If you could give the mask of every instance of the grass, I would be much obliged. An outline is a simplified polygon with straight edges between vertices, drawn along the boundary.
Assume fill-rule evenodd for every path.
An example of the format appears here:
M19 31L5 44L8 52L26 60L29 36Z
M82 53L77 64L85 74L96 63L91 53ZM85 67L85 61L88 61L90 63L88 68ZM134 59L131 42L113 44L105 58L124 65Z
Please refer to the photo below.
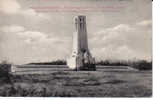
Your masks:
M14 75L10 76L10 82L1 81L2 79L1 77L0 80L0 96L13 96L17 97L21 96L44 97L150 97L152 94L152 75L151 71L113 71L109 70L107 71L77 71L79 72L73 71L53 71L49 74L45 74L21 75Z

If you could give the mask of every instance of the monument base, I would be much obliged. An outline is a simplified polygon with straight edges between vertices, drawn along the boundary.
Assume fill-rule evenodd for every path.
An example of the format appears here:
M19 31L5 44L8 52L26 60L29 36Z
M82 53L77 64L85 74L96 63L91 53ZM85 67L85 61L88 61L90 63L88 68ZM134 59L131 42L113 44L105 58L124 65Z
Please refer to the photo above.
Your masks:
M74 55L68 59L67 62L68 67L73 70L78 71L82 71L80 70L85 71L96 71L95 60L93 57L89 56L87 57L89 58L85 58L82 56L78 55L74 56Z
M77 71L96 71L96 69L95 64L89 64L91 65L86 65L79 68L74 69Z

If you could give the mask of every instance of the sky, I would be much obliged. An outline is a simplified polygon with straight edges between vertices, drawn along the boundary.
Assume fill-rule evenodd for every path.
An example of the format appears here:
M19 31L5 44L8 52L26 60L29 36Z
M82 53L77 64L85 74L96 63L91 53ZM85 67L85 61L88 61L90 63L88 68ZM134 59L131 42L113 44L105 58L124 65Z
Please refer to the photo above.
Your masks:
M88 36L88 43L90 51L93 57L97 60L104 60L108 59L115 60L134 60L138 59L143 60L151 60L152 54L152 23L151 0L0 0L0 61L6 60L12 63L17 64L23 64L33 62L46 62L59 59L67 59L71 55L72 49L72 35L75 31L74 22L74 17L78 15L84 15L86 16ZM58 9L58 11L53 11ZM83 9L88 9L86 11Z

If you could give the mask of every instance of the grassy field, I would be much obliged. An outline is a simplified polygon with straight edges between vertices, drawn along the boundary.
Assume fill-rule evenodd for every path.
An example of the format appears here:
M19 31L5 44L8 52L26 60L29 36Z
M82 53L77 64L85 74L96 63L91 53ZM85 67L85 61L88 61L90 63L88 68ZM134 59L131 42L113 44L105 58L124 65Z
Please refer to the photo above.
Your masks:
M48 74L43 74L13 75L10 77L10 81L6 82L4 78L0 78L0 96L28 96L49 97L150 97L152 94L152 72L150 71L138 71L130 70L132 71L126 70L107 70L87 71L77 71L79 72L73 71L60 71L56 70L58 71L53 71Z

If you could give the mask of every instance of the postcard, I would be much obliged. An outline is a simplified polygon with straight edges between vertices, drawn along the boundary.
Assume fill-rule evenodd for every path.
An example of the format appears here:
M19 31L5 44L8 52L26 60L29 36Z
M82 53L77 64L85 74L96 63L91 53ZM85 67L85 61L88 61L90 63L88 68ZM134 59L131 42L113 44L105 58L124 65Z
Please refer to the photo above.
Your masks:
M102 97L146 97L148 98L152 96L152 0L0 0L0 97Z

